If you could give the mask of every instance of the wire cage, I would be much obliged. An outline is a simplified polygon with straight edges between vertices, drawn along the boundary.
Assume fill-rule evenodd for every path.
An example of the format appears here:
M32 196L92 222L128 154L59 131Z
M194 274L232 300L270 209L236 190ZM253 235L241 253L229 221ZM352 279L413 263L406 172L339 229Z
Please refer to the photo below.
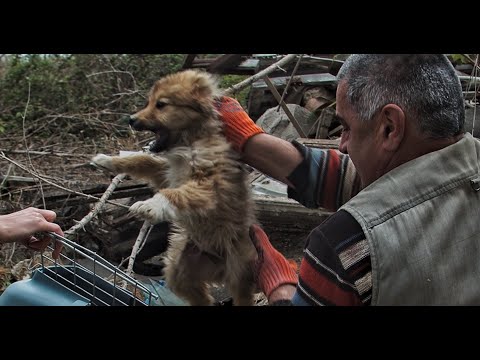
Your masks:
M41 262L33 272L31 279L19 281L9 286L0 298L0 305L57 305L88 306L149 306L158 296L152 292L144 285L92 251L66 238L53 233L48 233L54 241L60 242L67 251L62 251L58 259L53 259L44 251L41 256ZM54 250L49 245L48 250ZM65 254L71 254L71 257Z

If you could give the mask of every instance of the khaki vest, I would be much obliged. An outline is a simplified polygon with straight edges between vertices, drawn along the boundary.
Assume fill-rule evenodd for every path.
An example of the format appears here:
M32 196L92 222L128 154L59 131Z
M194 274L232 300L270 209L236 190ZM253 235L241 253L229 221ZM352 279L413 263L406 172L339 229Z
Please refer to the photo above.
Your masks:
M480 179L479 174L480 152L480 142L467 133L460 141L441 150L427 154L395 168L364 189L342 207L358 221L364 232L369 245L372 265L372 305L480 305Z

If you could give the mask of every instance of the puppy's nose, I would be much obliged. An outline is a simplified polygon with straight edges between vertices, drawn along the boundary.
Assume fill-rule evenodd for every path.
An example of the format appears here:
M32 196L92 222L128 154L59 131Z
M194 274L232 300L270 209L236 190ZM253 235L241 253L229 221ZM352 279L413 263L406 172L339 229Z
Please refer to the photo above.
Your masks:
M129 125L133 127L135 123L136 120L137 119L131 116L129 118Z

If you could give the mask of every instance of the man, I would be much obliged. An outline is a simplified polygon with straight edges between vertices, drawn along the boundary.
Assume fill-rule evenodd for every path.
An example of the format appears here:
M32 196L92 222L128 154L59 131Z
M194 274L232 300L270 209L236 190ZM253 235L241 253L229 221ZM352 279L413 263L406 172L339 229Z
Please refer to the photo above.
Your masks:
M296 142L290 143L266 134L252 122L233 99L224 98L219 107L227 136L249 165L289 185L288 195L309 207L321 206L338 211L312 231L306 240L304 256L300 268L298 282L286 259L271 246L265 233L258 227L252 228L252 237L259 250L258 282L271 303L291 301L294 305L433 305L478 304L480 300L480 268L477 263L480 256L480 182L479 165L480 143L464 130L465 113L461 85L452 65L445 55L418 55L353 55L348 58L338 73L336 116L344 127L338 152L307 148Z

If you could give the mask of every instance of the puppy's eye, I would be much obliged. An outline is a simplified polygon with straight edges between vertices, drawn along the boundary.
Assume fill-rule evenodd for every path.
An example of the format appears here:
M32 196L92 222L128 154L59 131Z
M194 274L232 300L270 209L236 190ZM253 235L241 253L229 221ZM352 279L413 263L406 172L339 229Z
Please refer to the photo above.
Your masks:
M162 101L157 101L156 103L156 107L157 109L161 109L167 105L167 103Z

